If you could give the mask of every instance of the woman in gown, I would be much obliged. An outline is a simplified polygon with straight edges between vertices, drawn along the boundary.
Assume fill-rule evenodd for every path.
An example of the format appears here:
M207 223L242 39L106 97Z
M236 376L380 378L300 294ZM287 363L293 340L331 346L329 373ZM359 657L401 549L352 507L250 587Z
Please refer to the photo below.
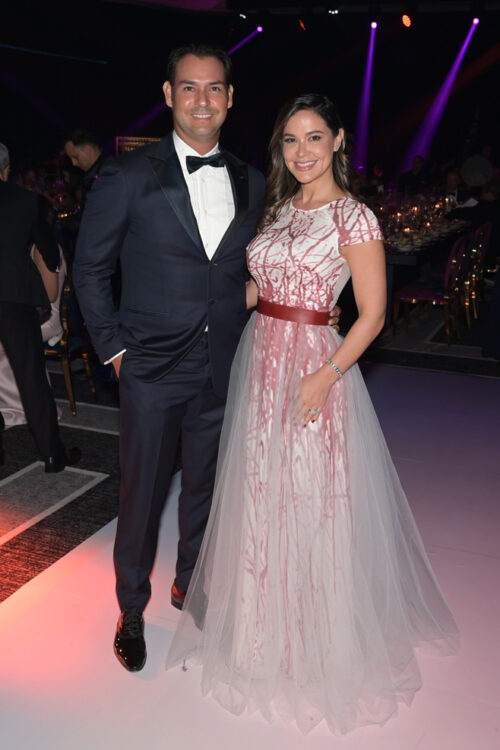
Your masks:
M386 300L384 252L381 233L372 211L349 196L343 128L331 101L321 95L303 95L286 104L278 117L270 146L272 164L261 231L248 247L248 266L252 276L247 295L250 307L258 303L243 334L233 366L211 515L199 558L167 660L167 668L187 660L201 664L202 689L235 714L259 709L269 721L277 714L296 723L306 733L324 718L332 732L341 735L362 724L383 723L396 712L399 700L409 704L422 682L413 649L427 644L435 653L452 654L458 647L458 630L435 579L356 362L383 326ZM360 316L343 340L328 324L328 315L350 275Z

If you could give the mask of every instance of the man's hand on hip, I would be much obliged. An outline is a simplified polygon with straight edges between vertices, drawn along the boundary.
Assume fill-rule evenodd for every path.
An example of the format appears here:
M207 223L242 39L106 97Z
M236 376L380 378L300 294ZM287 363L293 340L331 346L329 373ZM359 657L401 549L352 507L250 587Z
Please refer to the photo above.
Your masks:
M329 325L334 327L337 332L339 332L339 325L338 325L341 312L341 309L337 304L333 309L330 314L329 321Z

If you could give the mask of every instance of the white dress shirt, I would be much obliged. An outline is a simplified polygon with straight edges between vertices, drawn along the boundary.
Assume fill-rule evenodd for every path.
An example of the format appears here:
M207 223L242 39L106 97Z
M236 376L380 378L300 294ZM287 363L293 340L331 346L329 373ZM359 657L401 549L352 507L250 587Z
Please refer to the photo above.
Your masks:
M206 165L190 174L186 166L186 156L201 156L187 144L174 131L173 136L174 145L188 189L191 203L207 257L212 258L221 240L234 217L235 211L234 201L229 174L226 167L214 167ZM218 143L213 149L203 156L208 156L218 152Z

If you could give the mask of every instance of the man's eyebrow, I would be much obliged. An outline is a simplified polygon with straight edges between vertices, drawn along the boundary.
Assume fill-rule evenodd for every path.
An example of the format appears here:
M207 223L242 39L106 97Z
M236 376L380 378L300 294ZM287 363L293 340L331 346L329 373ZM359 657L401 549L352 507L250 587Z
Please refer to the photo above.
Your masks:
M195 85L201 82L197 81L189 80L185 79L183 79L179 81L178 80L178 84L184 84ZM217 81L212 81L208 82L208 85L214 85L218 84L226 86L226 82L222 80L215 80Z

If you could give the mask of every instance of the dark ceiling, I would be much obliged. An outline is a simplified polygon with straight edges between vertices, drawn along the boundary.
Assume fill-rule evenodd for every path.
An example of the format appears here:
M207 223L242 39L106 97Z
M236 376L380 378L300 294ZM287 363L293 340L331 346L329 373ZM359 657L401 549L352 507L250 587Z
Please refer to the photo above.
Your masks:
M166 58L172 47L192 41L208 41L229 50L261 24L264 30L234 54L236 98L224 132L225 142L245 157L263 166L267 140L279 105L289 96L302 91L321 91L334 98L349 130L354 128L370 32L367 13L353 11L370 3L350 3L351 11L330 15L326 4L304 3L298 13L289 2L287 12L276 12L278 3L267 4L267 11L256 11L262 3L244 2L246 19L227 7L210 12L177 9L153 2L116 2L112 0L65 1L60 0L18 1L3 9L0 33L0 140L8 144L18 161L41 160L57 152L65 134L78 125L89 127L110 147L115 136L130 133L159 136L170 128L168 115L160 105ZM380 21L376 39L369 132L371 158L393 166L405 151L468 33L474 3L435 3L433 14L421 8L409 30L401 26L399 3L379 3ZM473 149L482 142L498 140L499 103L498 66L500 55L498 3L483 3L482 19L473 36L435 140L435 154L440 160L451 159L465 148ZM448 10L439 13L438 6L446 5ZM153 111L158 116L146 120ZM448 12L455 5L463 8Z

